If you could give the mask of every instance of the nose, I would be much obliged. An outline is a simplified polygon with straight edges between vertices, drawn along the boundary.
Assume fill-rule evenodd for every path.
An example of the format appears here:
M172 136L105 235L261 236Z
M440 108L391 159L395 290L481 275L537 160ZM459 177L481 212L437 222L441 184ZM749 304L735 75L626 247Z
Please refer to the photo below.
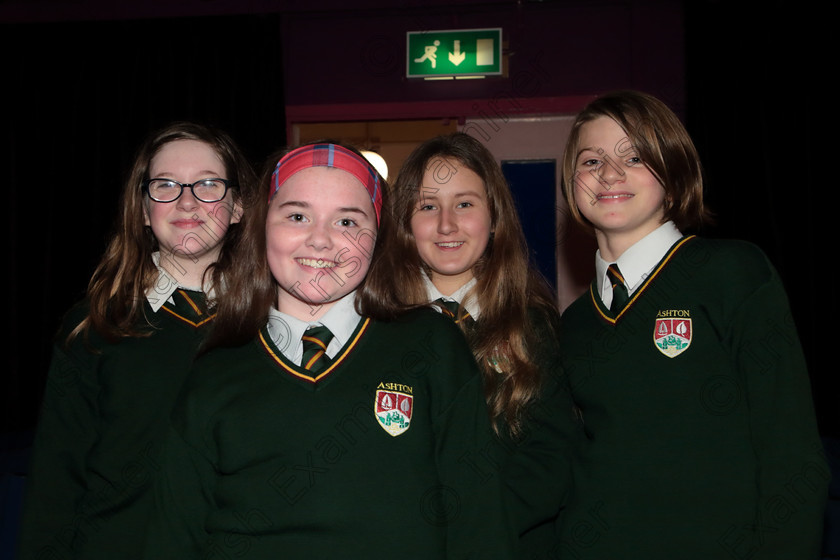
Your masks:
M195 197L192 188L182 188L181 194L177 200L177 205L178 209L189 211L193 210L198 207L199 201Z
M457 231L457 218L453 210L445 208L442 208L439 214L438 221L438 232L442 234L449 234Z
M313 224L309 232L306 242L307 246L316 250L324 250L329 249L333 246L329 225L325 224Z
M598 175L600 180L607 185L611 185L623 179L625 175L625 173L613 160L609 155L604 156L602 165L598 168Z

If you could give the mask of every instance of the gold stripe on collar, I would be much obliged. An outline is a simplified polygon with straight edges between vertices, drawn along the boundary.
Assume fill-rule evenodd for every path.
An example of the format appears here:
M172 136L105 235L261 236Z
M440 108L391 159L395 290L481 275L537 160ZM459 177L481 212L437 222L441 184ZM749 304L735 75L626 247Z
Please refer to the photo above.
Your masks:
M594 280L590 287L590 295L594 306L596 310L603 319L609 323L614 324L631 308L634 303L663 269L677 251L680 248L687 242L695 238L695 235L690 235L682 239L673 245L653 271L645 280L641 287L635 292L620 313L615 317L611 317L602 310L603 303L600 302L600 298L595 292L595 287L597 284Z
M342 353L333 360L329 367L315 377L300 372L301 367L288 364L283 356L276 353L272 350L271 346L260 330L259 337L261 342L265 349L278 365L293 376L314 384L321 380L337 368L355 347L363 334L366 330L371 322L371 318L365 318L351 342L347 345Z

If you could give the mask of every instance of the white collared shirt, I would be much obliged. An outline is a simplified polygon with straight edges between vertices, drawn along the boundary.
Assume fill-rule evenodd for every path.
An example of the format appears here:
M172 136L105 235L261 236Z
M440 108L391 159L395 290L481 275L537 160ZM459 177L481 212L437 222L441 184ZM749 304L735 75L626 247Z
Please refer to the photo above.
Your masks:
M160 264L160 253L155 251L152 255L153 261L158 270L158 277L154 285L147 290L145 295L152 309L155 313L168 301L174 305L172 296L176 290L180 288L195 291L201 291L207 294L208 300L213 298L212 290L209 289L209 285L205 285L204 288L184 286L178 283Z
M628 290L628 294L632 295L641 285L673 245L683 236L672 221L668 221L629 248L615 261L625 280L625 284ZM596 277L598 292L605 306L610 307L613 294L610 281L607 277L607 267L613 263L603 260L599 249L596 253Z
M459 288L451 295L443 295L435 286L425 271L421 271L429 303L441 298L445 301L453 301L462 304L464 308L470 315L473 319L478 320L480 313L480 307L476 298L471 294L467 296L476 284L477 280L473 278Z
M320 325L327 327L333 335L326 351L327 356L333 358L349 340L362 318L355 310L355 290L336 301L326 314L317 321L311 322L304 321L273 308L269 310L269 318L267 328L269 336L285 358L298 365L302 363L303 353L303 344L301 338L309 327Z

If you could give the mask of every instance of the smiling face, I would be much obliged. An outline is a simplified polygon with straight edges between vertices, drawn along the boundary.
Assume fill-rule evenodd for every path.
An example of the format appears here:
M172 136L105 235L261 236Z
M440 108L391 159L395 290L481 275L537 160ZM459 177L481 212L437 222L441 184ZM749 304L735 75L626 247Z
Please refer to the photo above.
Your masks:
M579 140L579 150L576 156L574 194L575 202L581 214L594 226L602 256L609 261L617 259L625 250L657 228L665 221L664 206L666 194L662 185L640 159L623 129L612 118L600 117L582 125Z
M295 173L280 187L269 206L266 223L267 260L273 276L280 286L277 309L305 321L316 320L325 314L337 300L355 290L363 280L369 268L377 230L375 210L369 194L356 178L341 169L325 167L310 167Z
M484 182L477 174L456 160L445 161L450 172L443 183L435 173L436 166L428 166L424 175L415 211L411 219L411 228L421 260L430 269L430 279L442 294L449 295L474 277L473 268L484 253L487 247L492 229L492 221Z
M161 265L181 281L195 286L206 267L217 260L224 237L230 225L239 221L241 210L232 202L233 194L230 190L220 202L206 203L197 200L190 189L185 189L176 201L166 203L156 202L147 197L144 209L145 224L151 228L158 243L161 254ZM219 156L211 146L201 141L181 139L164 144L151 160L149 168L149 177L170 179L183 183L189 183L208 178L228 178L225 167Z

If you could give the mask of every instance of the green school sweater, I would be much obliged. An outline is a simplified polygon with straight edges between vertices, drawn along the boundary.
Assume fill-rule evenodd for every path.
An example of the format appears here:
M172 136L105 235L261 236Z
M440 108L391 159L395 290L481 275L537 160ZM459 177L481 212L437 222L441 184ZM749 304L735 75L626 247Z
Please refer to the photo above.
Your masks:
M144 311L151 325L148 337L127 338L111 345L93 332L88 341L81 335L65 346L66 335L88 314L84 303L71 310L55 346L33 448L25 493L19 559L130 559L139 557L152 504L151 486L152 474L159 469L157 454L168 425L167 417L212 315L207 313L201 293L184 291L196 307L177 296L177 305L167 303L155 314L146 302Z
M766 559L803 560L818 557L829 475L817 431L808 374L784 290L776 272L760 250L745 242L709 240L691 237L677 242L616 319L603 306L594 286L562 315L561 354L574 398L581 411L586 435L577 451L573 468L574 485L568 508L558 523L559 537L550 557L568 559Z
M328 369L313 380L306 371L286 360L263 329L258 339L242 347L212 350L197 361L173 414L173 423L156 486L156 509L145 556L150 559L231 558L254 559L357 559L393 556L408 559L459 558L492 559L512 558L512 537L507 527L499 478L492 470L475 470L469 460L494 449L493 438L477 368L465 340L453 323L432 310L421 310L389 324L364 319Z

